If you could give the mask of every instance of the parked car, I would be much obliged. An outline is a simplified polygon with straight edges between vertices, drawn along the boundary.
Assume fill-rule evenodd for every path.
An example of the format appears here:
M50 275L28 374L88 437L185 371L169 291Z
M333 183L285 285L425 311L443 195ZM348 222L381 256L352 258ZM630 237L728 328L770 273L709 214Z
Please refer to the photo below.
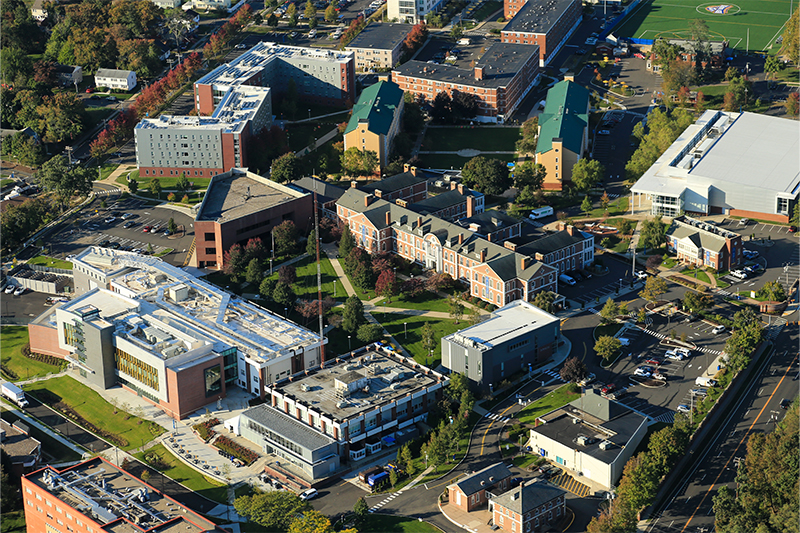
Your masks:
M142 230L144 233L148 233L152 230L152 226L148 225L142 228Z
M616 385L614 383L610 383L601 388L601 393L603 394L607 394L614 391L616 389Z
M749 220L748 218L744 218L739 221L739 226L747 226L748 222L749 224Z
M688 405L684 404L681 404L677 406L677 411L683 413L688 413L691 411Z
M734 270L730 272L730 274L738 279L742 279L743 280L748 278L748 273L742 270Z
M13 293L16 296L20 296L26 292L26 288L21 286L17 288L16 288Z
M647 359L647 360L643 362L648 365L659 366L663 364L663 363L664 362L659 359Z
M780 403L780 407L783 409L788 409L791 404L791 400L790 400L786 398L782 399Z
M104 222L105 224L109 224L113 223L116 219L114 216L110 216L106 218L105 217Z
M640 280L646 280L648 276L647 272L643 271L636 271L633 276Z
M560 274L558 278L560 282L566 283L566 284L571 286L576 284L576 281L571 277L566 274Z
M578 271L585 279L589 279L592 278L592 275L588 270L584 269L578 269Z
M610 135L610 131L605 129L604 129L597 131L597 134L602 136L606 135Z
M128 221L123 224L123 228L127 229L130 228L134 227L136 224L136 222L132 221Z
M318 491L314 488L310 488L300 493L299 498L304 501L310 500L318 495Z
M12 294L15 290L15 286L16 285L10 284L5 288L4 293L7 294Z
M596 377L594 373L590 373L577 383L579 384L577 385L584 386L592 382L593 382Z
M665 357L672 360L683 361L684 357L683 353L681 353L673 349L669 350L666 350Z
M712 329L712 333L717 334L722 333L726 331L726 327L723 325L717 325Z
M235 47L235 49L246 49L247 47L247 45L243 44L237 44Z
M104 240L97 246L105 248L109 246L111 243L111 241L109 240Z
M694 388L696 389L691 389L690 392L692 395L699 396L707 396L707 394L708 394L706 389L698 388Z
M648 370L643 367L639 367L634 371L634 375L638 377L641 377L648 378L652 376L652 371Z

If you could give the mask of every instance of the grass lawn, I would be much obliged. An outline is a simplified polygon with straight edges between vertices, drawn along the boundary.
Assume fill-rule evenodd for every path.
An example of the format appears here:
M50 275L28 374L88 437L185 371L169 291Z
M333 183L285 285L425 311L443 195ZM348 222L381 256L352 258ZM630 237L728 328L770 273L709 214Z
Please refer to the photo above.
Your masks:
M2 513L2 517L0 520L0 532L5 533L26 533L26 525L24 513L23 509L18 511L6 512ZM429 530L424 531L437 531L432 528Z
M625 215L628 208L628 197L624 196L610 202L609 207L607 211L600 207L594 209L589 213L588 217L595 218L601 218L605 216L616 216Z
M728 275L729 271L725 271L723 272L718 272L714 273L714 277L715 277L717 283L717 287L722 289L726 288L730 286L730 283L726 282L725 280L721 279L724 276Z
M426 522L418 520L414 518L377 514L369 514L365 519L363 525L359 526L359 531L363 533L436 533L440 530Z
M29 260L27 264L40 265L53 268L65 269L70 270L73 268L73 264L69 261L65 261L42 255Z
M90 423L127 440L128 444L121 448L127 450L139 447L165 431L162 427L149 423L144 423L139 417L131 416L126 420L126 415L121 409L114 415L114 407L93 390L69 376L60 377L34 383L24 386L25 391L35 396L47 391L59 397L76 412Z
M661 263L661 266L665 267L670 269L675 267L677 264L677 260L676 262L675 258L669 257Z
M575 384L569 383L562 386L540 399L527 406L520 414L519 419L521 423L534 425L536 418L553 410L563 406L572 401L580 397L580 390Z
M172 248L167 248L153 255L156 257L162 257L169 254L170 253L171 253L175 250Z
M162 190L162 197L166 199L166 191L172 190L176 191L179 176L155 176L159 180ZM211 178L207 178L187 176L188 181L194 184L192 191L208 189L207 188ZM137 179L139 186L139 192L136 194L141 194L141 189L149 189L149 184L153 176L140 176L131 171L131 179ZM126 176L120 176L117 180L117 182L127 186ZM183 193L175 192L177 196L181 197Z
M76 461L81 459L81 455L61 443L48 433L43 431L32 425L26 423L29 427L30 435L41 442L43 454L50 458L48 462L58 463L63 462ZM2 413L2 418L6 421L12 424L22 419L14 413L8 411Z
M316 300L318 295L317 284L316 258L309 256L292 265L296 270L296 280L293 286L294 291L298 298ZM329 259L323 254L320 255L320 268L322 287L322 298L329 296L334 297L334 289L333 280L338 281L338 277ZM346 292L339 282L337 283L336 290L336 298L341 301L346 300ZM276 269L272 277L277 280L278 274Z
M105 119L109 117L115 110L109 108L103 107L88 107L85 109L86 113L86 117L87 129L90 129L99 124Z
M104 180L108 178L119 166L118 164L103 164L100 170L100 180Z
M287 125L285 129L289 146L292 151L298 151L313 143L315 138L318 139L337 126L337 124L344 121L346 117L343 113L342 115L328 119L322 119L326 122L312 122Z
M195 492L209 499L222 503L227 503L227 487L223 484L207 477L185 464L173 455L161 444L157 444L143 453L134 454L136 457L145 464L144 455L156 454L166 463L171 466L165 470L161 471L166 476L184 485Z
M441 338L469 326L469 322L462 319L457 325L454 320L433 318L377 312L371 313L384 327L414 358L419 363L434 368L441 362ZM426 362L428 351L423 348L421 331L425 323L430 323L435 333L436 341L436 347L433 352L433 358ZM407 335L405 332L407 326Z
M613 324L601 325L596 327L594 331L594 339L596 340L602 336L614 336L623 326L623 324L615 323L611 323Z
M128 183L128 178L127 174L122 174L115 179L116 183L127 187ZM129 171L131 179L138 181L139 179L139 171L134 167L127 167L128 172Z
M463 157L453 154L419 154L420 164L420 168L451 169L460 169L472 158ZM505 162L512 162L516 160L516 154L488 154L484 157L489 157L501 160Z
M16 181L15 179L7 178L2 178L4 179L0 179L0 188L3 188L14 183Z
M520 128L490 127L453 127L451 128L428 128L422 144L422 151L457 151L462 149L469 148L485 151L504 151L515 152L515 142L520 138Z
M515 457L512 461L515 466L519 468L525 469L531 466L537 466L545 460L543 458L537 455L520 455L522 456Z
M396 295L391 298L391 303L386 303L386 307L391 308L400 308L420 310L433 311L449 312L448 300L425 290L422 294L412 299L406 299L404 295ZM383 302L380 302L379 307L383 307Z
M0 346L2 346L2 353L1 357L3 368L15 373L17 377L9 376L2 372L3 377L12 381L23 380L58 372L62 367L55 366L26 357L22 354L22 349L29 341L28 328L24 326L9 326L0 327Z
M479 21L482 21L499 10L503 8L502 2L488 1L482 6L468 17L469 18Z

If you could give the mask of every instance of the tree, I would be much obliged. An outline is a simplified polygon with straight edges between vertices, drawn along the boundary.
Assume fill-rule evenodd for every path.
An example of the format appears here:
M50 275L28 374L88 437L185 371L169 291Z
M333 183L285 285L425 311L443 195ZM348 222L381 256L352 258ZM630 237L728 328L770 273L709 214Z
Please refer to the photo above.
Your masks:
M437 341L434 329L429 322L425 322L421 329L422 343L423 348L431 355L435 349L437 345Z
M600 316L604 324L614 322L616 317L618 313L618 306L616 302L611 298L609 298L600 312Z
M400 449L398 453L398 460L401 466L409 476L413 476L416 470L415 469L415 464L414 466L412 454L408 444L404 444Z
M786 300L786 292L780 281L776 280L777 281L768 282L760 289L756 293L759 298L764 298L770 301L782 302L782 301Z
M538 133L538 115L525 121L522 126L521 133L522 138L516 142L516 149L521 155L532 154L536 153Z
M668 288L665 280L657 276L648 276L643 290L639 292L639 296L648 301L653 302L657 301L659 296L666 293Z
M614 337L605 335L607 336L601 336L596 342L594 349L596 353L604 359L610 359L621 347L621 341Z
M425 281L420 278L412 278L404 281L401 285L400 291L403 293L406 299L413 299L417 297L422 294L425 289Z
M435 95L432 105L431 115L434 120L438 122L449 122L452 117L452 111L451 107L452 101L450 95L445 91L441 91Z
M286 11L286 14L289 20L288 24L290 28L291 27L295 27L298 22L298 17L297 8L294 3L290 3Z
M308 238L306 246L306 253L312 257L316 257L317 248L317 244L316 231L312 230Z
M608 211L608 208L610 203L610 199L606 191L605 190L600 200L601 204L602 207L604 211Z
M454 119L463 119L461 120L471 119L475 117L479 109L478 101L474 95L465 92L453 91L453 94L451 102L451 109Z
M376 341L383 337L383 327L379 324L363 324L358 327L357 334L358 339L366 344L368 344Z
M448 302L449 312L450 316L455 319L455 323L458 324L459 320L463 317L465 311L465 307L461 300L455 297L451 297Z
M541 291L536 294L534 298L533 305L549 313L553 312L554 303L555 297L555 293L548 291Z
M581 204L581 211L587 216L590 214L593 209L593 205L591 200L589 196L587 194Z
M270 175L271 179L279 183L291 182L301 178L302 174L301 161L294 153L290 152L279 157L273 161L272 167Z
M275 287L272 294L272 298L275 302L285 306L290 308L296 299L296 296L291 286L284 283L278 282Z
M276 253L281 256L289 255L295 251L297 245L298 231L296 225L290 220L285 220L273 229L273 238L274 240Z
M428 35L428 29L426 23L419 23L413 26L403 43L406 50L411 54L412 54L425 43Z
M796 202L794 207L792 216L789 221L792 225L796 227L800 222L800 202Z
M348 258L352 250L355 246L355 240L350 231L349 225L345 224L340 241L338 250L338 254L339 258Z
M587 374L587 368L585 364L576 357L569 357L564 363L559 373L562 379L568 382L577 382L583 379Z
M357 522L361 522L368 516L369 512L369 507L364 498L365 497L360 497L354 506L353 510L356 516Z
M637 322L640 323L645 323L647 316L647 312L644 306L640 308L639 309L637 315Z
M292 285L296 280L296 268L292 265L282 265L278 270L278 282L288 285Z
M361 324L365 324L366 320L364 316L363 304L357 296L351 295L346 300L342 314L342 328L347 332L352 334L356 332Z
M337 16L337 12L335 8L331 3L326 9L324 15L326 23L327 22L333 22L335 21Z
M461 23L457 24L453 24L451 30L451 38L455 40L456 40L460 39L463 35L463 27Z
M573 166L572 173L572 181L576 188L582 191L587 191L602 181L605 170L603 166L599 161L583 158Z
M693 312L696 312L713 307L714 303L711 295L689 290L685 294L683 300L683 307Z
M462 170L462 175L464 184L485 194L500 195L512 185L512 181L505 163L497 159L488 159L481 156L476 156L466 163Z
M767 79L772 78L774 80L777 74L781 69L781 64L778 58L774 56L767 56L764 67L764 71L767 75Z
M662 222L661 215L655 217L655 219L644 221L640 232L640 243L644 248L655 249L661 247L666 241L666 224Z
M263 279L263 275L261 263L259 259L253 258L248 264L246 272L246 281L250 283L255 285L259 285Z
M160 194L162 190L159 178L153 177L149 183L149 190L152 194L156 195L156 197L160 199Z
M543 165L530 161L526 161L515 166L514 173L514 186L519 189L529 188L533 190L541 189L543 183L546 176L546 170Z
M304 14L309 23L313 20L316 20L316 14L317 12L314 4L311 0L307 0L305 7Z
M268 300L272 300L272 296L274 291L277 284L277 280L268 277L263 279L259 286L259 294L264 298Z
M28 79L33 75L33 65L29 57L24 50L18 47L3 47L0 51L0 75L4 83L11 85L15 85L26 86Z
M380 272L375 285L375 293L388 299L389 299L398 292L398 286L394 271L390 269L385 269Z
M91 192L94 175L94 170L78 166L70 167L65 157L55 156L45 163L38 175L38 181L44 189L54 192L64 204L74 195L86 196Z
M374 174L379 162L376 152L369 150L360 150L356 147L350 147L341 155L341 162L342 168L348 175L355 176L366 176Z
M783 37L783 41L781 45L780 54L789 59L792 63L796 65L800 64L800 6L797 7L784 27Z
M175 219L171 217L168 221L167 226L169 232L173 234L177 232L177 225L174 220Z
M787 97L787 99L784 105L787 114L791 116L797 116L800 111L800 94L797 92L791 92Z
M128 180L128 184L129 192L134 195L138 192L138 180L134 179L129 181Z
M298 495L290 491L268 491L255 493L251 496L239 496L234 501L234 507L240 515L268 530L285 530L298 514L310 509L310 505L300 499Z

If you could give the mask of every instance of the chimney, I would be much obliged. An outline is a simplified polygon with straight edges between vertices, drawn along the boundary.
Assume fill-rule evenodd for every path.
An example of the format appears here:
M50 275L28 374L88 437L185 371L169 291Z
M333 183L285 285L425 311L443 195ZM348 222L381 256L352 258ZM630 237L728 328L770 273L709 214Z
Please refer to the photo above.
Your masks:
M464 193L464 188L463 184L458 183L460 184L457 185L458 191L459 193L463 195Z
M388 210L385 214L385 222L387 226L391 226L391 212L389 211Z
M411 166L410 169L411 174L416 177L417 175L417 167L415 166Z
M423 219L420 215L417 219L417 228L421 228Z
M538 261L542 261L544 260L544 256L542 253L538 252L536 252L534 258Z
M510 241L505 241L503 244L505 248L506 248L512 251L515 251L517 246L516 244Z
M483 80L484 76L484 67L475 66L474 71L474 76L477 81Z
M566 229L566 223L562 222L557 223L557 227L558 231L562 231Z
M490 242L492 242L492 233L488 233L487 236L487 240Z
M571 225L568 225L566 228L567 231L570 236L575 236L577 232L575 227Z
M404 172L409 172L410 168L410 165L406 163L403 167L404 168Z
M486 249L482 249L480 252L480 262L483 263L485 262L486 258Z
M378 189L376 189L375 188L374 193L377 198L382 198L382 191Z
M450 190L455 190L458 184L455 181L451 181L450 184L451 187Z
M458 244L461 245L463 244L463 234L459 234L458 237Z
M357 181L353 180L350 184L350 188L356 188L357 186Z
M364 198L364 206L367 207L369 206L372 200L373 196L372 194L366 194Z
M530 263L530 258L525 256L524 255L521 259L521 269L523 270L527 269Z
M466 214L467 218L474 216L475 212L475 198L472 196L467 196L466 203Z

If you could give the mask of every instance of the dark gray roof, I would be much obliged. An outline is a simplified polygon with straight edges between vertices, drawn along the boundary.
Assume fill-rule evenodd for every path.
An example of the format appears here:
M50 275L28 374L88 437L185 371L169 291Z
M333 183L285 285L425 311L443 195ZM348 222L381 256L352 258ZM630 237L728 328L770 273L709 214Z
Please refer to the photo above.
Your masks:
M420 174L416 176L409 172L405 172L377 181L368 183L360 188L365 191L373 192L377 189L385 193L393 192L419 184L427 181L427 176Z
M509 281L516 278L525 280L530 279L543 268L551 268L538 261L531 261L527 269L522 269L522 255L508 249L503 246L490 242L479 235L458 225L430 215L421 215L411 210L381 199L373 199L368 207L364 207L364 197L369 193L355 188L350 188L336 203L354 212L363 213L378 230L387 228L385 213L389 210L391 225L399 230L420 235L431 233L436 236L444 247L479 261L481 249L486 251L485 261L503 281ZM422 233L418 233L417 219L422 217ZM458 235L463 235L462 243L458 244Z
M559 20L564 13L576 0L528 0L511 20L502 30L504 34L510 32L520 32L544 34L548 33Z
M323 447L335 442L332 438L266 404L262 404L245 411L241 415L240 425L249 419L269 429L304 448L312 451Z
M547 482L543 481L526 483L492 499L496 504L515 512L519 514L525 514L561 496L566 494L566 491Z
M476 62L476 66L484 68L483 80L475 80L474 69L465 69L446 64L438 65L432 65L425 62L413 60L405 63L394 69L400 75L475 87L492 88L507 86L516 76L532 56L539 57L539 46L507 43L496 43L491 45L484 55Z
M489 466L479 471L474 473L454 484L467 496L477 493L482 489L488 489L500 481L512 476L512 474L505 464L501 462Z
M407 206L414 211L426 214L460 204L466 202L466 196L461 194L456 190L450 190L445 192L428 198L422 201Z
M98 77L102 77L118 79L126 79L130 73L134 72L129 70L115 69L108 69L102 68L97 70L95 76Z
M323 204L333 200L338 200L344 194L345 189L312 177L304 177L291 183L291 185L303 192L313 193L315 185L319 203Z
M393 50L403 42L413 26L410 24L388 23L374 23L369 25L351 41L344 49L349 50L355 48L365 48L385 50Z
M520 223L520 220L513 217L503 212L496 210L491 210L476 214L471 217L459 220L459 224L467 228L472 224L476 224L478 228L478 233L487 234L496 231L501 228L512 226Z
M536 253L540 253L545 255L581 242L587 239L587 236L580 232L575 235L570 235L566 230L562 230L555 233L551 234L529 243L517 247L516 250L521 253L532 256Z

